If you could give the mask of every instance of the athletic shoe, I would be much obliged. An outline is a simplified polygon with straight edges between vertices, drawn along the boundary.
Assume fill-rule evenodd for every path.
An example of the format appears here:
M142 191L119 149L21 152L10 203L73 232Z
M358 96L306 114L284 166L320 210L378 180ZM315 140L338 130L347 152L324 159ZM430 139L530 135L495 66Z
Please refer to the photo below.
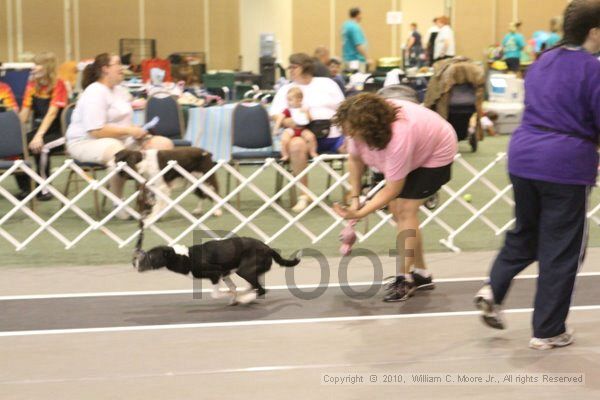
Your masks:
M414 271L411 274L413 278L414 282L416 286L416 290L431 290L435 289L435 285L433 282L433 278L431 274L429 277L425 277L421 275Z
M548 338L538 338L532 337L529 343L529 347L536 350L548 350L557 347L564 347L569 345L574 342L574 331L571 329L567 329L567 331L561 334L554 337Z
M409 282L402 276L396 277L397 281L399 278L401 279L393 288L389 290L388 294L384 297L383 302L398 302L405 301L414 294L416 290L416 286L414 282Z
M474 299L475 306L481 311L481 314L482 321L487 325L495 329L505 329L505 324L502 312L501 307L495 303L492 290L490 285L486 284L479 290Z
M39 192L36 196L37 200L40 201L48 201L52 199L53 197L53 195L49 192L45 193Z
M435 287L432 276L428 277L425 277L413 271L411 274L417 290L433 290ZM404 279L403 274L398 276L391 276L384 279L387 280L394 279L385 285L385 290L387 291L394 290Z

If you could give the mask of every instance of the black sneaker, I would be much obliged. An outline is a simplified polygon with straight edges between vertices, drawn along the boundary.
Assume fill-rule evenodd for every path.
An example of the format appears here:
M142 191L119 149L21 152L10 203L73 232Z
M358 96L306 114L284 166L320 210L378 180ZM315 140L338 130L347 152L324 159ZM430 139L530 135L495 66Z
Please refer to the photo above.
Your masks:
M36 196L37 200L40 201L48 201L52 199L53 197L54 196L50 193L45 193L39 192Z
M398 302L405 301L414 294L416 290L416 286L414 282L409 282L402 277L396 277L401 279L393 288L389 290L388 294L384 297L383 302Z
M384 290L386 291L390 291L395 290L398 285L405 280L403 275L399 275L397 276L391 276L384 278L384 281L390 281L385 285Z
M414 282L416 286L416 290L431 290L435 289L435 284L433 283L433 279L431 275L429 277L425 277L413 271L411 274L413 278Z
M14 196L17 200L21 201L26 198L29 194L29 192L22 191L20 192L15 194Z

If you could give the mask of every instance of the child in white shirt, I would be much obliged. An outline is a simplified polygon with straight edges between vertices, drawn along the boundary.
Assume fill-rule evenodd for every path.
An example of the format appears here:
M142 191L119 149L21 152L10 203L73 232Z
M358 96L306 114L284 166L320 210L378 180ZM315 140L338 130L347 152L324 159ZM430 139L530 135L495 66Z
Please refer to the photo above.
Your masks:
M289 157L288 145L292 138L297 137L301 137L308 143L310 157L317 157L317 141L313 132L305 128L310 122L310 115L308 109L302 107L303 94L300 88L296 87L291 87L287 94L288 108L279 114L275 122L274 131L278 132L284 119L291 118L297 126L294 128L288 128L283 131L281 138L281 160L286 161Z

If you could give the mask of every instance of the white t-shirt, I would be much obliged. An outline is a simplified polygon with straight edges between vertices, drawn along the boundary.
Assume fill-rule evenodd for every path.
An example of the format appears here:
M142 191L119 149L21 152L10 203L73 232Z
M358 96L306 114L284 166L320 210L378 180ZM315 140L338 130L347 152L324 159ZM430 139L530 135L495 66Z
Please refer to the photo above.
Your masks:
M299 108L291 108L289 109L291 117L295 124L299 126L304 126L308 125L310 121L309 120L308 115L303 109Z
M455 56L455 42L454 33L449 25L444 25L440 30L435 40L434 51L434 59L440 58L442 56ZM444 47L444 43L447 39L448 45L444 54L442 54Z
M121 86L116 86L111 89L102 83L94 82L85 89L78 100L72 115L71 121L67 130L66 135L67 141L71 143L83 139L91 139L87 132L100 129L109 124L119 126L132 126L132 120L133 110L130 103L131 97L127 89Z
M303 93L303 99L302 106L310 111L312 121L313 120L331 119L335 113L340 103L345 99L339 87L332 79L321 77L313 77L310 83L306 85L301 85L294 83L287 84L281 87L276 94L271 105L270 112L272 116L280 114L288 107L287 100L287 92L292 87L299 87ZM333 138L341 136L341 134L337 127L332 126L328 138Z

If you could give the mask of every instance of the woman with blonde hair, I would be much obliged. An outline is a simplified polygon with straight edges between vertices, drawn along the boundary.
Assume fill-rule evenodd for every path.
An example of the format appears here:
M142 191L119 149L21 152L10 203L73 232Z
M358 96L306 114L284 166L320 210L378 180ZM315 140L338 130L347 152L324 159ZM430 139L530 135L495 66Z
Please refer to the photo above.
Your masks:
M34 60L35 66L31 72L30 79L25 91L20 116L22 123L26 123L32 117L32 130L27 133L27 141L29 149L35 158L38 174L45 178L49 177L50 165L47 154L61 149L64 142L61 131L60 118L63 108L68 104L68 96L66 86L63 80L57 78L56 69L56 56L48 51L35 56ZM21 192L16 196L23 199L29 192L30 185L28 176L24 174L15 175ZM44 189L37 196L39 200L45 201L51 198L51 194Z
M511 22L509 25L509 33L506 34L502 42L503 54L503 58L509 71L518 73L520 69L520 63L521 53L526 44L523 35L519 31L521 24L520 22Z

